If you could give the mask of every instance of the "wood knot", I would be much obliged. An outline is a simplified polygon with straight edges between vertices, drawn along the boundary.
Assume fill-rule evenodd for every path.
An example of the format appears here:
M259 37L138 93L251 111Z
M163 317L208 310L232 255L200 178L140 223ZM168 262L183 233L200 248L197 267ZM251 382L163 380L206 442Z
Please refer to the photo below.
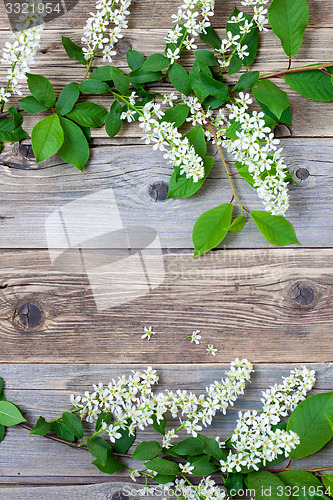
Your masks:
M43 314L40 308L36 305L32 303L27 303L22 305L15 311L13 319L24 329L32 329L38 327L42 323L43 319Z
M291 137L292 135L292 127L286 124L278 124L273 128L274 136L277 138L282 138Z
M306 168L301 167L296 170L295 174L298 179L303 180L307 179L309 177L310 173Z
M132 45L129 41L125 40L123 40L117 45L118 49L118 52L121 54L127 54L128 50L130 50L132 49Z
M111 495L111 500L128 500L132 498L120 491L118 491Z
M165 201L167 197L169 188L167 183L163 181L161 181L150 185L149 188L148 193L149 195L155 202L160 201Z
M308 306L313 303L313 302L315 298L315 292L313 288L307 284L303 283L298 283L292 290L291 292L291 296L294 301L299 305L297 306Z

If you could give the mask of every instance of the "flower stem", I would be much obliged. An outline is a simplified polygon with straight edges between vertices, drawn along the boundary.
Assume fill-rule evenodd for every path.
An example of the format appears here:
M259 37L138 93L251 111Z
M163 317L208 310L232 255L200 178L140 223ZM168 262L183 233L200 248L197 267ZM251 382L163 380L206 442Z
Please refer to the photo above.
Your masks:
M214 138L216 146L223 163L225 170L227 174L230 185L233 195L236 199L240 205L243 215L244 213L244 207L237 194L234 187L230 173L221 148L219 144L218 145L218 140L215 132L208 118L206 118L207 123L210 130ZM201 109L204 114L204 111L202 107L201 108Z
M307 71L320 70L328 67L333 66L333 65L332 61L331 63L320 64L311 66L308 66L280 71L266 75L260 76L260 79L264 79L271 78L281 77L287 74L295 73L300 72Z

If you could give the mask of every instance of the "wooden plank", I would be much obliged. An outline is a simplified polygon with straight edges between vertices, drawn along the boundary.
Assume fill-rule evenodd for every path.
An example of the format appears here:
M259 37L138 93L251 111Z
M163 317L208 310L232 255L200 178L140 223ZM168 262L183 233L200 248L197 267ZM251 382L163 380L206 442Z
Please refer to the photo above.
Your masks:
M210 342L218 349L217 362L226 362L241 354L259 362L282 360L289 362L319 362L333 360L332 344L326 341L332 330L332 258L330 249L273 249L269 250L230 250L213 252L194 261L190 254L149 255L143 251L141 261L136 253L115 254L106 250L83 250L84 271L78 254L68 252L53 268L47 251L1 251L1 297L0 330L2 350L2 362L82 362L101 363L116 361L120 363L139 362L143 363L176 362L200 363L207 361L205 347ZM195 329L202 330L203 344L199 347L181 340ZM150 342L141 339L143 327L152 325L157 333Z
M130 373L132 369L143 369L142 365L123 366L119 365L95 365L91 364L75 365L62 364L58 365L48 364L17 365L1 365L1 375L5 381L5 389L9 399L20 405L32 426L40 414L49 419L54 418L69 407L69 395L73 393L77 394L90 389L93 383L102 382L106 384L114 377ZM29 436L28 431L19 427L8 429L7 435L1 446L0 468L1 484L11 483L15 477L16 484L43 481L43 477L47 477L49 482L55 484L70 480L74 482L87 478L108 478L90 464L90 455L83 450L72 449L62 444L37 436ZM210 438L219 435L224 438L232 433L239 410L260 409L261 391L279 382L282 376L287 376L295 365L281 364L271 365L255 365L256 371L252 378L252 383L248 384L244 395L228 411L226 416L218 415L214 418L213 424L204 431ZM214 364L200 365L154 365L160 375L160 382L155 392L164 391L167 387L171 390L184 389L200 394L204 392L207 385L216 380L221 380L228 365ZM307 365L317 372L317 382L313 393L332 391L333 363L322 365ZM291 467L316 467L333 465L333 448L331 444L313 457L308 457L294 463ZM145 439L159 439L156 433L150 430L138 432L138 441ZM128 475L122 473L117 476L108 477L111 482L119 478L125 479ZM133 467L135 462L124 460Z
M130 8L131 14L129 18L129 26L135 28L163 28L167 25L172 26L171 15L176 13L179 5L183 2L176 0L167 1L159 0L149 1L133 0ZM95 3L93 0L79 1L75 8L64 15L48 24L48 29L58 30L72 25L83 26L91 11L95 11ZM309 26L326 27L333 26L333 15L330 0L309 0L310 14ZM215 14L213 22L214 26L224 26L230 14L233 10L236 3L232 0L226 0L222 2L216 0L215 7ZM0 27L9 27L9 23L6 14L4 5L0 3ZM250 12L249 8L243 7L244 11ZM242 8L240 2L237 3L238 8Z
M47 248L47 236L50 244L61 246L58 223L47 218L61 209L69 213L65 216L71 218L71 231L80 242L89 238L87 226L87 217L94 227L101 223L101 213L106 214L103 222L114 228L110 211L112 204L105 194L113 192L124 226L147 226L158 233L162 248L192 248L192 228L197 218L205 211L231 199L231 193L221 161L217 158L214 168L204 186L196 196L183 200L164 200L167 194L167 187L172 170L171 166L163 157L163 153L152 150L150 145L118 147L110 146L93 148L89 165L83 174L65 164L57 157L35 166L27 154L28 148L15 145L13 150L9 145L0 156L0 181L2 194L1 217L1 248ZM287 218L294 224L301 244L308 246L331 246L333 241L333 222L330 216L333 195L331 170L333 150L333 140L316 139L304 141L288 139L282 141L285 159L298 184L290 187L291 206ZM223 243L229 248L267 247L268 243L259 233L254 224L250 220L243 233L229 235ZM253 189L242 178L234 178L237 190L249 209L263 209L262 203ZM102 239L94 241L94 246L117 247L118 242ZM67 204L72 201L85 204L85 216L73 206ZM299 179L300 172L309 176L303 180ZM209 149L212 155L216 151ZM83 198L89 195L93 198Z
M298 137L333 137L333 116L331 103L321 103L312 101L299 96L282 82L278 81L279 86L288 92L293 113L293 136ZM83 79L84 73L82 65L67 58L62 46L58 31L47 31L44 35L40 53L33 68L33 72L47 74L58 92L69 82L75 80L79 81ZM156 51L164 51L164 38L166 30L153 30L129 29L120 43L119 52L114 60L114 64L121 68L127 67L126 58L126 51L131 47L141 51L147 56ZM295 58L294 65L301 66L322 62L318 57L318 47L321 47L321 54L325 54L325 62L333 61L333 54L332 33L330 29L310 29L306 32L301 50ZM269 32L262 35L262 41L257 62L252 68L267 73L283 69L287 64L285 54L273 33ZM140 130L136 124L129 127L125 127L121 133L120 137L138 137ZM25 128L30 133L33 126L43 115L26 115ZM79 29L71 30L66 29L64 34L72 37L78 43L82 34ZM110 97L102 96L93 99L108 109L110 105ZM0 68L0 81L6 81L7 66L2 64ZM94 137L107 137L104 127L93 131ZM0 32L0 46L4 46L7 36L6 32ZM230 83L237 81L237 75L228 79ZM193 62L193 57L188 57L189 64ZM205 46L200 42L197 47ZM161 92L167 92L162 87ZM25 86L24 93L28 92ZM13 100L13 105L17 102Z

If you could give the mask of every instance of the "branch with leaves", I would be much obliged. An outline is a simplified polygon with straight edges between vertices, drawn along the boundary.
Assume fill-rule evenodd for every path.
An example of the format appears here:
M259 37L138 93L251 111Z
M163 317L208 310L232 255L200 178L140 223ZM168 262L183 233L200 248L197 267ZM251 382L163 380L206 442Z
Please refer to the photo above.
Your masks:
M308 0L273 0L267 12L265 5L268 0L248 0L241 2L252 10L251 15L235 8L226 24L226 38L221 39L210 24L214 13L214 0L186 0L172 18L176 25L167 33L165 53L155 53L147 58L135 49L127 52L128 71L124 72L111 64L93 68L97 56L110 63L122 29L127 27L129 0L97 1L96 14L87 20L81 46L62 36L62 42L67 55L83 64L82 81L69 83L57 98L51 82L43 76L26 73L30 94L18 101L25 112L35 114L50 111L50 115L36 123L31 135L32 146L37 162L43 161L58 153L62 160L82 170L89 159L90 129L103 126L112 140L126 123L139 122L145 143L163 152L174 168L169 185L168 199L193 197L203 185L212 170L216 157L207 155L207 143L211 142L216 148L228 180L231 201L225 202L201 215L193 229L194 256L200 255L219 245L228 233L241 232L250 218L269 242L278 246L299 243L293 227L285 217L289 204L288 188L293 179L283 158L279 140L274 137L274 129L278 123L292 124L292 116L288 95L271 80L283 79L290 88L308 99L327 102L333 101L333 63L319 63L312 66L292 68L292 58L300 49L309 18ZM267 31L268 20L287 57L286 68L268 75L249 70L256 58L260 32ZM11 107L10 115L0 118L0 141L20 140L27 136L22 127L22 116ZM264 210L253 210L241 199L234 184L235 175L242 177L257 193L264 205ZM100 105L81 98L95 95L105 95L111 98L109 113ZM185 53L194 53L195 60L189 73L179 62L186 60ZM245 70L235 85L228 84L227 77ZM196 40L197 36L212 49L197 50ZM166 86L172 91L165 95L155 90L157 85ZM253 98L262 111L252 110ZM188 133L183 128L185 124L192 127ZM232 162L226 161L225 154L232 158Z
M49 423L41 416L34 427L29 426L17 406L5 399L1 383L0 406L1 441L7 426L21 425L34 436L42 436L91 454L93 458L92 464L105 474L113 474L121 470L128 471L132 480L143 479L146 491L152 494L163 486L166 498L173 495L180 499L215 500L234 497L249 488L255 500L271 499L312 498L326 500L333 497L333 474L327 474L333 467L297 469L297 460L318 452L333 438L333 392L305 397L315 384L315 373L304 367L292 370L281 382L263 392L262 410L239 412L234 432L231 436L212 439L202 433L202 429L211 425L215 414L224 413L244 391L246 382L250 381L253 366L245 359L236 359L231 365L224 378L211 384L204 394L199 395L183 390L155 393L154 388L159 379L157 372L151 368L114 379L106 386L100 383L93 386L93 392L86 391L83 395L71 396L71 408ZM135 444L137 431L149 428L161 437ZM84 430L82 420L94 425L93 431ZM274 466L288 458L290 463L280 469ZM132 468L125 459L137 461L138 465ZM184 433L190 437L181 438Z

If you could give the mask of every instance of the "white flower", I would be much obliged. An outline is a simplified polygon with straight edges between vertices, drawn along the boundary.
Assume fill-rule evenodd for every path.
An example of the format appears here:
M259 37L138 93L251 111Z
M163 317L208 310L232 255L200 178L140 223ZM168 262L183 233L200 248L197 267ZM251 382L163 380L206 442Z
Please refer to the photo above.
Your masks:
M187 463L183 465L184 464L179 464L179 466L181 470L182 474L191 474L195 467L193 466L191 466L190 462L187 462Z
M127 120L130 124L133 120L134 122L134 117L136 113L136 111L130 110L127 111L122 113L120 118L122 119L120 120Z
M193 342L198 345L200 342L201 338L202 338L200 334L200 330L196 330L195 332L194 330L191 336L191 342Z
M173 107L173 101L178 99L177 95L173 92L167 95L163 95L164 101L163 99L162 104L167 104L171 107Z
M9 92L5 92L7 91L3 88L1 88L0 91L0 103L1 101L8 102L9 98L11 95Z
M152 326L148 327L150 328L144 327L144 331L145 333L140 337L143 339L147 338L149 342L150 338L151 340L152 335L154 335L157 333L152 330Z
M172 49L168 48L167 50L166 57L170 59L170 64L173 64L176 60L180 58L180 49L178 48L176 48L173 52Z
M217 349L213 347L215 346L213 345L208 344L208 346L206 350L207 351L207 355L210 354L212 354L214 356L216 355Z
M141 475L139 470L132 470L130 476L131 479L135 482L136 482L136 478L141 476Z

